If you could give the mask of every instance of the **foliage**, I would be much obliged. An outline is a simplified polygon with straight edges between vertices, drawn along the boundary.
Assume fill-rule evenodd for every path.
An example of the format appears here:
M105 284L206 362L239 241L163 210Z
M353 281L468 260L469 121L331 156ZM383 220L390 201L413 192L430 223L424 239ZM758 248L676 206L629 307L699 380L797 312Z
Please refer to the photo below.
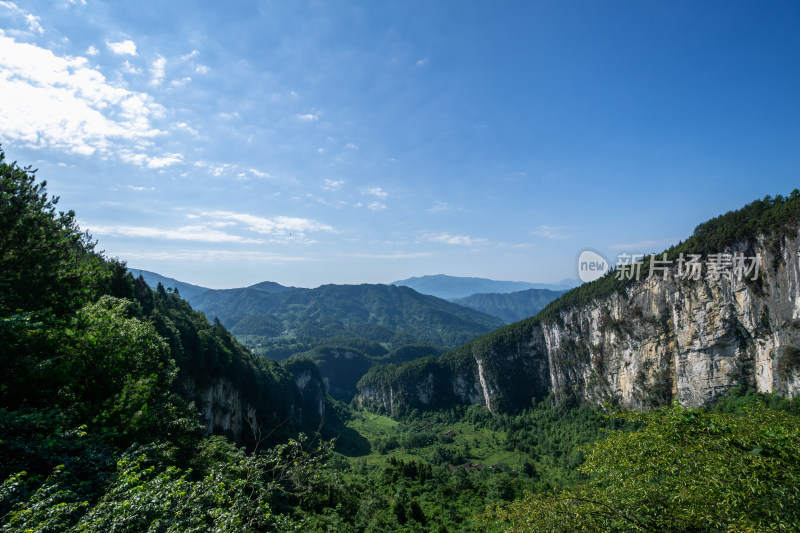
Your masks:
M533 316L551 302L567 291L555 291L547 289L529 289L510 293L480 293L457 299L453 302L490 315L498 317L508 324Z
M338 337L358 338L395 348L403 345L424 342L440 346L454 347L468 340L502 325L501 320L431 296L422 295L407 287L365 284L361 285L326 285L313 289L287 288L279 292L260 290L255 287L220 291L210 290L191 299L194 306L211 316L216 316L238 336L252 338L253 344L272 344L283 338L297 338L301 344L317 344L313 341Z
M56 211L57 197L47 198L46 182L36 183L35 171L29 167L21 168L15 163L6 163L4 151L0 151L0 242L0 316L34 312L53 312L58 315L78 308L93 297L104 284L108 275L102 261L93 252L94 244L88 234L81 232L77 225L74 211Z
M622 419L644 425L636 432L618 431L591 446L581 470L591 481L557 493L531 494L507 506L498 507L480 518L481 523L488 525L501 522L505 531L713 531L785 531L800 528L800 419L783 411L771 410L762 405L745 410L744 415L706 412L674 406L645 413L620 413Z

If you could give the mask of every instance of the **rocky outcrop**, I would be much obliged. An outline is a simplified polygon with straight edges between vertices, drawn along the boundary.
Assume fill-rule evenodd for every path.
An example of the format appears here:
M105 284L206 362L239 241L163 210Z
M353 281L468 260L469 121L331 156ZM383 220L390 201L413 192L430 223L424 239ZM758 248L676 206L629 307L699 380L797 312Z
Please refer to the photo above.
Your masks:
M227 435L237 442L249 445L255 445L279 428L289 431L304 429L314 430L318 428L325 415L325 389L318 372L310 371L303 375L295 377L294 383L279 383L281 390L269 391L276 393L266 397L261 390L258 394L248 393L228 379L221 378L199 387L193 379L187 379L183 387L184 396L198 407L206 435L217 434Z
M800 239L794 231L779 236L761 237L738 243L722 251L760 257L757 280L726 276L715 279L702 275L699 280L656 276L636 282L580 305L511 325L442 356L438 362L443 376L434 383L433 395L441 402L485 405L492 411L523 407L553 391L558 395L575 392L580 398L595 403L609 402L627 408L649 408L676 400L687 406L705 405L734 386L745 384L762 392L772 392L791 397L800 395ZM405 397L408 407L425 404L413 389L387 379L362 381L358 386L361 403L388 403L389 413L403 408L398 399Z

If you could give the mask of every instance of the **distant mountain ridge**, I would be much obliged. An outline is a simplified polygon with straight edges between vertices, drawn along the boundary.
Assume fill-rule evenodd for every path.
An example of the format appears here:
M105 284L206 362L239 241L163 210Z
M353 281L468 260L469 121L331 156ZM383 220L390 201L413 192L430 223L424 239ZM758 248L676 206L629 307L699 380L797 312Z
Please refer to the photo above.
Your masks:
M556 291L570 290L581 283L576 280L567 279L555 284L548 284L517 281L502 281L485 278L469 277L459 277L440 274L407 278L409 279L393 281L391 285L411 287L418 292L449 300L455 300L477 294L495 293L504 294L532 289L544 289Z
M509 324L533 316L552 301L556 299L567 291L555 291L547 289L530 289L505 294L493 293L486 293L474 294L464 298L453 300L454 303L500 318Z
M211 289L204 287L187 283L150 271L132 268L127 268L134 278L141 276L150 287L155 289L160 282L166 288L178 289L180 295L189 302L195 297Z
M266 291L260 285L240 289L210 290L190 300L193 306L212 317L216 317L236 335L255 335L267 337L294 336L301 338L323 339L333 337L354 337L387 344L395 348L404 344L424 342L440 346L453 347L504 325L500 319L429 295L423 295L410 288L378 284L346 285L324 285L313 289L285 288L269 284Z
M253 348L267 340L281 337L314 341L333 338L358 338L384 344L392 350L407 344L424 343L451 348L504 325L499 318L428 295L421 294L408 287L376 284L348 285L325 285L312 289L288 287L267 280L248 287L229 289L210 289L190 284L152 272L139 269L128 269L135 277L142 276L147 284L154 288L160 283L166 288L174 288L196 309L205 313L210 319L216 317L235 335Z

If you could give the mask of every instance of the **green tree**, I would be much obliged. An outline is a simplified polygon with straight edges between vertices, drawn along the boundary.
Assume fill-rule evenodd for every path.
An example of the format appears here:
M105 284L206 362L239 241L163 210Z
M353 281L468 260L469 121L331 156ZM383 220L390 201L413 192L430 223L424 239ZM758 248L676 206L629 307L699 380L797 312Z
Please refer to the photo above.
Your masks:
M87 233L81 232L77 225L74 211L56 211L57 197L48 198L46 191L46 180L36 184L35 171L29 167L21 168L15 163L6 163L4 152L0 148L0 317L35 311L50 311L60 314L77 308L97 293L97 289L105 284L110 274L100 255L93 252L95 244Z
M781 531L796 531L800 526L800 417L758 405L743 416L687 409L677 405L645 413L624 413L621 417L643 425L634 432L618 431L591 446L586 462L579 468L591 481L557 493L531 494L506 506L498 507L477 519L487 527L499 522L505 531Z

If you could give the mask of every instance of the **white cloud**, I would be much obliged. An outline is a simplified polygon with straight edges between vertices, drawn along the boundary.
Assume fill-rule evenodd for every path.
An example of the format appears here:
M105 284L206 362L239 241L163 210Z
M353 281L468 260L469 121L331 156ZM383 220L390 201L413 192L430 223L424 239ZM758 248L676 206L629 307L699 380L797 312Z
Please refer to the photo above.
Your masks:
M674 239L658 239L656 240L644 240L632 243L627 243L613 244L608 248L621 251L639 251L647 249L652 252L656 248L664 248L670 246L678 241Z
M135 56L137 55L136 44L131 40L123 40L125 41L115 42L106 41L107 47L114 53L118 55L130 55Z
M384 191L379 187L372 187L362 191L362 194L375 196L379 198L384 199L388 197L388 193Z
M323 189L331 191L339 189L344 183L344 180L337 180L325 179L324 182Z
M188 124L184 122L179 122L174 125L178 129L184 130L194 136L198 136L199 132Z
M569 228L565 226L558 226L540 225L537 229L532 232L533 235L541 236L550 239L556 240L569 238L570 236L563 231Z
M71 4L75 5L79 4L83 6L87 5L87 0L68 0Z
M352 143L347 143L345 147L346 148L353 150L359 150L359 148L356 144Z
M167 154L161 157L152 157L147 160L147 168L161 168L173 165L179 163L183 162L183 158L181 154L174 153L176 154Z
M222 112L218 113L218 116L222 118L227 119L240 118L240 117L239 113L234 111L235 112Z
M45 32L40 24L40 17L28 13L25 16L26 21L29 29L36 32L41 35Z
M166 58L159 56L152 64L150 70L152 76L151 83L153 85L160 85L163 81L165 74Z
M90 45L88 49L87 49L85 53L90 56L94 56L99 54L99 50L93 45Z
M382 203L377 201L373 201L367 206L369 210L376 211L378 211L386 209L386 205Z
M468 236L458 235L452 235L448 233L429 233L422 235L424 239L431 242L443 243L453 245L472 246L474 245L485 244L489 241L483 238L476 238Z
M449 211L453 209L450 205L445 202L438 201L435 205L427 210L430 213L439 213Z
M151 187L137 186L128 185L128 189L139 192L142 191L150 191L155 190L155 187Z
M153 156L141 153L134 153L127 150L122 150L120 153L120 157L123 161L134 164L136 165L155 169L162 168L183 162L183 156L180 154L166 154L162 156Z
M170 81L170 86L175 87L181 87L192 81L192 77L183 77L183 78L175 80Z
M186 261L212 263L227 262L235 263L252 262L271 264L283 264L289 262L304 262L317 260L309 257L287 256L273 253L256 251L210 250L183 250L179 251L160 252L146 251L128 251L105 253L109 256L117 257L127 260L181 261Z
M121 68L123 72L130 74L139 74L141 73L141 69L133 66L127 59L123 63Z
M391 253L378 254L364 253L357 253L349 255L349 257L353 257L371 259L403 259L429 257L433 255L431 252L393 252Z
M16 3L8 1L0 1L0 7L6 8L8 10L24 19L29 30L42 35L44 31L40 23L40 17L32 14L19 7Z
M217 243L221 242L244 243L262 243L262 240L243 237L208 228L202 225L186 226L175 229L169 229L138 226L95 226L89 227L90 234L105 235L121 237L146 238L172 240L181 240Z
M0 98L0 131L6 141L13 141L27 147L38 148L49 147L87 155L97 152L112 152L116 143L123 141L142 142L163 133L151 125L151 120L164 116L164 108L156 103L149 94L136 92L109 83L101 72L90 67L85 57L57 56L51 51L34 45L17 42L12 38L0 34Z
M194 50L188 54L181 56L182 61L186 61L199 55L199 51L198 50Z
M272 178L275 176L273 176L267 172L264 172L250 167L249 171L253 176L261 178Z
M298 233L303 234L307 232L320 231L330 231L334 229L330 226L311 219L282 216L278 216L270 218L257 216L244 213L238 213L226 211L203 212L201 215L213 221L235 221L242 225L247 229L256 233L274 235L283 235L289 233Z
M207 74L211 70L209 66L203 65L198 65L195 69L196 72L200 74Z
M307 122L313 122L318 120L319 118L319 113L312 114L310 113L308 114L300 114L296 115L299 120Z

